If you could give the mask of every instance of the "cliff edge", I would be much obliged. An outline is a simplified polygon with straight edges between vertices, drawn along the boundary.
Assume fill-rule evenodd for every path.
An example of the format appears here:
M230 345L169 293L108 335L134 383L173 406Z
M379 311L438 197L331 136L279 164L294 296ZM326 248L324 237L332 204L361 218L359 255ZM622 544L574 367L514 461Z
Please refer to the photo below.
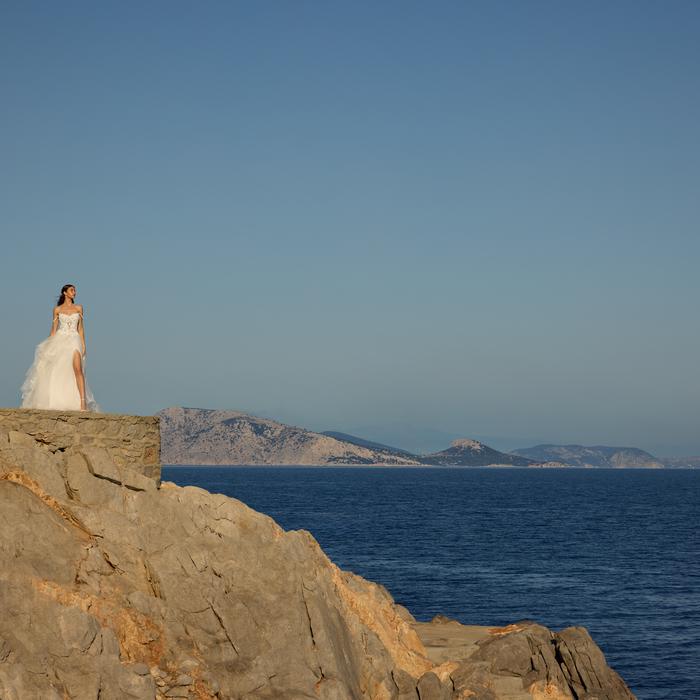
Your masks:
M147 477L137 463L118 463L105 447L73 440L61 448L43 435L0 427L0 689L2 700L122 700L126 698L323 699L439 700L477 698L486 700L563 698L608 700L634 698L582 627L556 633L530 622L502 628L470 627L444 619L419 624L381 586L335 567L307 531L284 531L271 519L239 501L192 487L182 488Z

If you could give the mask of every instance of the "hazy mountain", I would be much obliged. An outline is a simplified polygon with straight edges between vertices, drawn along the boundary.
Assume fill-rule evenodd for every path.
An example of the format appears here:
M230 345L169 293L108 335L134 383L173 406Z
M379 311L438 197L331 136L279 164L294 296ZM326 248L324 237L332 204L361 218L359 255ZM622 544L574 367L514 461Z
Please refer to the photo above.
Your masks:
M218 465L223 464L284 464L293 465L360 464L412 465L421 464L416 458L391 450L373 449L293 426L235 411L172 407L162 410L157 415L161 418L162 462L168 464Z
M380 450L400 454L414 456L408 451L403 449L390 446L377 442L365 439L349 434L336 431L323 431L321 434L332 437L336 439L372 449Z
M433 428L420 424L412 424L401 422L394 422L388 419L379 426L375 424L344 426L351 435L358 436L364 436L364 439L382 444L401 447L393 448L406 451L412 454L425 454L435 452L444 448L453 440L464 436L464 432L455 432ZM491 445L490 440L485 440L483 436L469 436L478 438ZM511 446L514 448L524 444L522 440Z
M543 444L528 448L523 448L513 451L512 454L538 461L556 461L572 466L612 467L617 468L634 467L657 468L663 468L664 464L658 459L646 451L636 448L626 447Z
M422 465L486 466L493 465L539 466L537 461L497 451L476 440L462 439L454 440L446 450L425 455L416 455L403 450L339 432L319 433L237 411L171 407L157 413L161 420L162 462L166 464L223 465L227 464L328 465L334 464L379 465Z
M524 466L535 466L546 460L535 460L512 454L500 452L476 440L464 439L458 439L451 442L450 448L420 457L424 464L438 465L473 466L503 465Z
M668 457L660 458L661 460L667 468L700 468L700 456L691 456L689 457Z

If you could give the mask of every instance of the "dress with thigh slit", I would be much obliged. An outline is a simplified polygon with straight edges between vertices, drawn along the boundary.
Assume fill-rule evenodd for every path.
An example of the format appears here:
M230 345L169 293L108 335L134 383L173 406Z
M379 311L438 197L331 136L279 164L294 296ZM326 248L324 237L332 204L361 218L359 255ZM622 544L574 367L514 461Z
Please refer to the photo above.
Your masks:
M98 412L99 408L88 385L85 373L85 359L82 353L82 340L78 331L79 313L67 314L59 313L57 331L37 345L33 364L28 370L21 390L22 398L21 407L28 408L62 410L80 410L81 404L73 363L75 350L80 353L85 381L85 397L87 410Z

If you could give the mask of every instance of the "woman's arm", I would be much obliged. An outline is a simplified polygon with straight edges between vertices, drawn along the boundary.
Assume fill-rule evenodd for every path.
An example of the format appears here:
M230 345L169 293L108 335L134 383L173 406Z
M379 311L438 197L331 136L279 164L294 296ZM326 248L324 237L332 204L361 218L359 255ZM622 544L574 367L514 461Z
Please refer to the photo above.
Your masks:
M81 304L79 312L78 331L80 335L82 340L83 352L83 356L87 355L86 354L86 344L84 331L83 308Z
M58 322L58 308L56 307L53 311L52 326L51 324L50 336L54 335L56 331Z

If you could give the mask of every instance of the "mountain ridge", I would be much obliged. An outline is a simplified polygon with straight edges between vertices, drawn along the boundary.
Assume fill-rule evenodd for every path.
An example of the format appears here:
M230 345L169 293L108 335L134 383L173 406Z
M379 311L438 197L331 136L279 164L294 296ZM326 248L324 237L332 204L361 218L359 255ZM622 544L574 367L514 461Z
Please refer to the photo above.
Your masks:
M522 448L512 451L511 454L536 460L547 461L558 461L572 466L583 467L633 468L664 468L664 463L648 452L637 448L599 445L587 446L576 444L541 444L528 448Z
M339 431L318 432L236 410L183 407L175 406L160 410L163 458L165 464L214 465L387 466L461 466L466 467L491 466L546 467L661 468L696 466L697 459L658 458L647 451L632 447L545 443L504 453L472 438L457 438L445 449L425 454L420 454Z
M421 464L416 459L384 450L370 449L302 428L288 425L269 419L231 410L170 407L157 413L161 420L162 450L162 462L170 464L233 465L237 464L324 465L340 464L361 465L383 464L387 465L406 466Z
M379 449L407 455L415 455L407 450L382 443L370 440L346 433L338 431L322 431L320 434L335 438L336 439L372 449Z
M700 469L700 456L685 456L683 457L666 457L660 458L666 468L683 468Z
M541 462L518 455L501 452L484 444L477 440L462 438L452 441L449 447L444 450L424 456L425 463L443 466L473 466L496 465L503 466L507 465L514 466L541 466Z
M169 407L155 414L161 419L162 459L165 464L218 465L305 465L465 466L488 466L495 465L536 466L537 461L498 451L478 441L465 438L454 440L446 450L424 455L420 455L336 431L321 433L233 410Z

